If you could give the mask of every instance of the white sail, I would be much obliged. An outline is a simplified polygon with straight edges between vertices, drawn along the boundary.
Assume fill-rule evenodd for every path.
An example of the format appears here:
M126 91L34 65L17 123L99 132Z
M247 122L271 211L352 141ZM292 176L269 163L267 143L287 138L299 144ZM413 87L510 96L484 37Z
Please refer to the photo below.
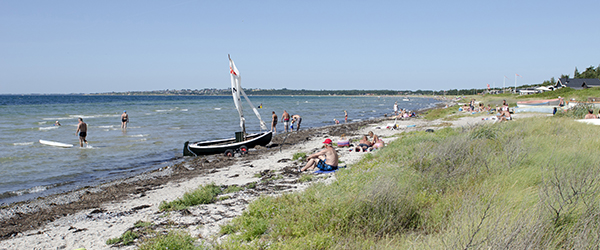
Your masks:
M234 103L239 114L240 120L240 126L245 135L245 119L243 113L241 102L240 94L241 86L241 78L239 72L235 66L235 65L231 58L229 56L230 72L231 82L232 94L234 101Z
M262 119L258 111L249 99L243 90L240 87L239 92L241 92L246 100L252 108L255 114L258 118L260 122L260 125L261 129L266 130L267 130L267 128L266 124Z

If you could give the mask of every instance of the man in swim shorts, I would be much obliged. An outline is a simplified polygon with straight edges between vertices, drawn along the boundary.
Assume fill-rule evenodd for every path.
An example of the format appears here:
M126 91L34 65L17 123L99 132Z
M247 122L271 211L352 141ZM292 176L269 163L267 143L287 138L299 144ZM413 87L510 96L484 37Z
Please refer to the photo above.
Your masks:
M300 172L308 170L313 170L317 168L324 171L329 171L334 170L338 168L338 156L336 150L332 146L332 140L328 138L323 142L326 148L320 151L307 157L308 162L304 167L300 169Z
M80 147L84 147L83 146L84 141L87 145L86 135L87 137L87 125L83 120L82 118L78 118L79 121L76 132L79 136L79 139Z
M288 131L290 124L290 115L285 109L282 115L282 121L284 125L285 132L289 132Z
M272 116L271 131L276 133L276 126L277 124L278 118L274 111L272 111Z
M128 119L128 115L125 110L124 112L123 110L123 114L121 116L122 123L121 127L122 129L126 129L127 127Z
M301 124L302 118L298 115L296 114L292 116L292 125L296 124L295 125L296 127L296 131L300 131L299 130Z

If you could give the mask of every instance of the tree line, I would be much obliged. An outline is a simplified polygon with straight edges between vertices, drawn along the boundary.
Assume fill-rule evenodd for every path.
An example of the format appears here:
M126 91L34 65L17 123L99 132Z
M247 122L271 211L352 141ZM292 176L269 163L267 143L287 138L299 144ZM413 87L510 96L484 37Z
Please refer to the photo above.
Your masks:
M579 72L577 67L575 67L573 78L589 79L596 78L600 79L600 65L597 67L591 66L585 69L585 71L581 73ZM549 80L547 80L542 83L542 85L555 85L556 81L554 77L553 77ZM559 78L570 78L570 75L566 74L562 74Z

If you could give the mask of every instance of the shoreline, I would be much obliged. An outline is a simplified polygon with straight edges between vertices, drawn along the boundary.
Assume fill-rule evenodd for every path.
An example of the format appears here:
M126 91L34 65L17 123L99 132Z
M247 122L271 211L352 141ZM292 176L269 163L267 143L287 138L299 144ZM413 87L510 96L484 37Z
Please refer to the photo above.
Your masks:
M216 204L198 206L220 213L213 222L202 222L204 229L192 236L213 237L218 231L219 225L240 214L251 201L261 195L276 195L281 193L302 190L312 183L298 183L299 173L293 173L299 163L290 163L293 152L317 150L325 137L337 140L343 135L354 139L372 129L388 142L396 138L388 136L405 131L423 130L436 123L419 119L399 120L397 124L419 123L414 127L397 130L377 129L394 122L391 118L381 117L375 119L345 124L323 126L291 133L283 145L283 133L276 135L273 140L273 148L253 150L245 157L227 158L216 156L189 158L178 164L142 174L92 187L87 187L66 193L53 195L27 202L16 203L0 209L0 241L16 246L24 242L35 245L40 242L52 242L47 247L60 247L64 246L76 248L83 246L89 249L110 248L105 242L109 238L118 237L136 222L153 216L161 202L174 200L185 192L198 187L199 183L208 184L212 181L218 185L229 185L246 186L250 183L257 183L257 187L231 196L239 196L227 200L234 203L236 208L229 212L231 205ZM364 153L350 152L345 147L340 153L340 159L345 162L340 165L349 165L359 161ZM278 170L284 177L280 180L269 182L272 177ZM88 224L106 224L109 226L97 228ZM96 234L86 236L80 235L83 231ZM323 180L331 180L334 175L328 174ZM212 208L210 206L224 206L229 209ZM81 222L84 226L76 226L74 221ZM150 221L162 221L159 217ZM152 201L143 201L153 196ZM79 235L73 234L74 229ZM427 109L418 111L424 113Z

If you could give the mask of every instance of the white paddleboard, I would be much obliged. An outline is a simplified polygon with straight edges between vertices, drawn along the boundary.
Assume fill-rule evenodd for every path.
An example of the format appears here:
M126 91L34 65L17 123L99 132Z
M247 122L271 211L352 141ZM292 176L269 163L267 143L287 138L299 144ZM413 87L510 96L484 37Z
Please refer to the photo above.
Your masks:
M72 144L70 144L58 142L45 140L40 139L39 142L42 144L51 146L62 147L69 148L75 146Z

